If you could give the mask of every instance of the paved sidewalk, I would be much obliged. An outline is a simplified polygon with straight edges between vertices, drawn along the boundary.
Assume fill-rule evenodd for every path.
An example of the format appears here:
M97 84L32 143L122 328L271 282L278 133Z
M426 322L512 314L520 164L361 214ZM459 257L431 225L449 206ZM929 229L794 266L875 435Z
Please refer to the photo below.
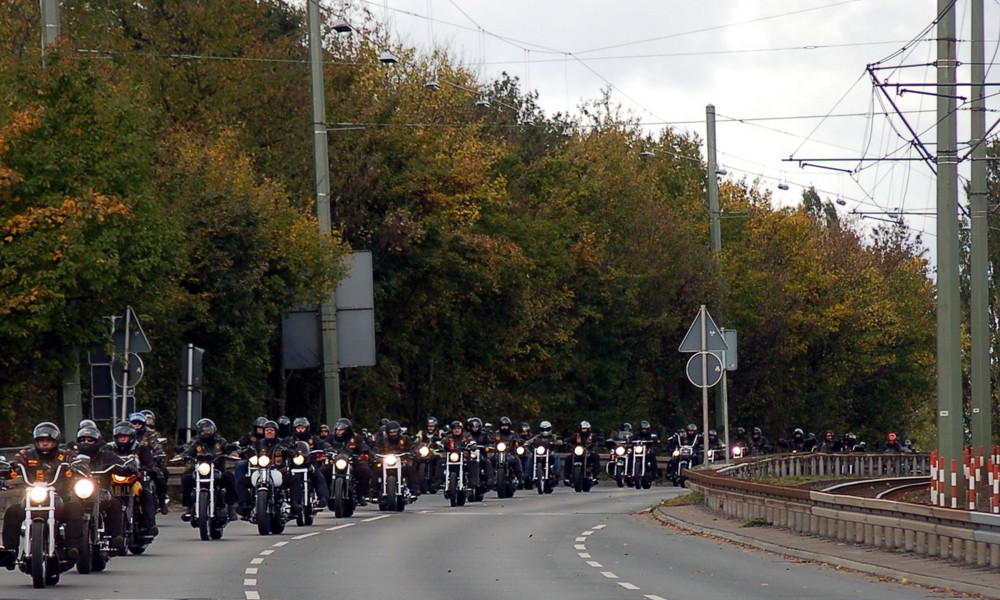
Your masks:
M986 598L1000 599L1000 572L992 569L971 567L905 553L893 553L817 537L800 535L789 530L772 526L744 527L743 523L713 513L701 505L688 506L656 507L651 514L658 521L686 530L718 537L771 552L826 564L833 567L849 569L881 577L889 577L900 581L967 594L978 594Z

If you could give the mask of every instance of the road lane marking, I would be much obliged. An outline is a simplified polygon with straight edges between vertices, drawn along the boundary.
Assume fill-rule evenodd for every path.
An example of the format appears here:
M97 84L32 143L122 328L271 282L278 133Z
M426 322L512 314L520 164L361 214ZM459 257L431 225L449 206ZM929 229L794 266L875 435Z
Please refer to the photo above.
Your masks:
M259 592L251 590L246 590L245 593L246 596L246 600L260 600Z
M319 535L320 532L316 531L312 532L295 536L291 539L296 540L298 540L305 539L312 536Z
M279 542L272 544L272 547L282 547L288 544L290 542L286 541L283 541Z
M576 537L575 540L577 542L586 542L588 538L580 536L582 537Z
M591 558L591 556L589 553L583 552L578 553L578 554L580 558L587 559Z
M601 574L607 578L612 579L617 579L618 577L617 575L612 572L606 571L602 571Z
M245 578L244 581L244 586L256 586L257 584L257 579L249 578Z
M618 582L618 586L619 585L624 588L630 590L636 590L641 589L633 584L625 582Z
M334 531L342 529L353 526L356 524L354 523L347 523L343 524L328 528L326 528L326 531Z
M602 564L596 561L587 561L587 564L592 567L597 568L603 568Z
M647 594L643 596L649 600L666 600L666 599L654 594Z
M268 549L269 550L264 550L259 553L260 556L268 556L272 554L273 554L274 550Z
M388 518L390 515L377 515L379 516L369 517L371 518L362 519L363 522L369 522L376 521L382 519Z
M254 567L249 567L245 569L245 574L250 575L256 575L258 572L258 568Z
M593 534L595 532L591 530L589 530L582 532L581 536L588 536Z
M577 550L586 550L586 546L583 544L575 544L574 547Z
M253 564L262 564L264 561L264 559L258 557L256 558L251 559L250 563Z
M606 524L600 524L593 526L593 529L596 530L600 530L605 528L606 526Z

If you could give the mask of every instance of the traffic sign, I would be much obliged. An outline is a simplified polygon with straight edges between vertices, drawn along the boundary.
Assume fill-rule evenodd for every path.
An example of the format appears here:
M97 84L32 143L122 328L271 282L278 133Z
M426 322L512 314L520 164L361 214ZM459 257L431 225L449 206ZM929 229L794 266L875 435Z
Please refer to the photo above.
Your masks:
M679 347L679 351L684 352L725 351L729 349L722 334L703 304L696 317L689 328Z
M722 363L718 356L711 352L699 352L692 355L688 361L686 369L688 379L694 386L702 388L708 388L717 384L721 379L723 371Z
M129 352L127 363L127 369L128 375L127 380L130 387L134 386L141 380L143 372L143 362L138 354ZM119 386L123 386L125 379L126 366L124 361L119 357L115 357L111 364L111 377L115 384Z
M151 347L145 334L144 333L136 315L131 306L127 306L125 318L126 324L123 328L115 330L112 335L115 349L118 353L133 352L149 352Z

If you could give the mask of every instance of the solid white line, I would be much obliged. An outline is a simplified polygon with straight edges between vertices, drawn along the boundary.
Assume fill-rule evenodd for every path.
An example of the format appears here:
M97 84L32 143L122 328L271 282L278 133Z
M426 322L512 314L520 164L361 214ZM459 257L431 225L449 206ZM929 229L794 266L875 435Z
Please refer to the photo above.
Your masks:
M282 547L288 544L290 542L286 541L282 541L273 544L272 547Z
M602 568L603 566L602 564L596 561L587 561L587 564L592 567L597 568Z
M591 535L595 532L591 530L588 530L581 533L583 534L580 535L587 536Z
M269 556L269 555L273 554L274 550L267 549L269 550L264 550L259 553L260 556Z
M577 554L579 554L580 558L587 559L591 558L591 554L585 552L581 552Z
M307 538L312 536L319 535L319 532L311 532L309 533L303 534L296 536L295 536L291 539L295 540L299 540Z
M334 531L342 529L353 526L356 524L354 523L347 523L343 524L328 528L326 528L326 531Z
M259 592L251 590L246 590L245 593L246 596L246 600L260 600Z
M636 590L641 589L633 584L625 582L618 582L618 586L619 585L624 588L630 590Z
M604 529L606 526L606 524L599 524L592 527L594 528L592 529L597 530Z
M247 578L249 579L244 579L244 586L256 586L257 582L257 579L251 579Z
M261 558L258 557L256 558L251 559L250 563L253 564L262 564L264 560L265 559Z
M586 550L586 546L583 544L575 544L574 547L577 550Z
M607 578L617 579L618 577L617 575L612 572L603 572L602 570L601 574Z
M643 596L649 600L666 600L666 599L654 594L648 594Z
M369 517L371 518L362 519L363 522L370 522L386 518L387 518L391 515L378 515L380 516Z
M586 542L588 538L580 536L582 537L576 537L575 540L577 542Z
M254 567L249 567L245 569L245 574L250 575L256 575L258 572L258 568Z

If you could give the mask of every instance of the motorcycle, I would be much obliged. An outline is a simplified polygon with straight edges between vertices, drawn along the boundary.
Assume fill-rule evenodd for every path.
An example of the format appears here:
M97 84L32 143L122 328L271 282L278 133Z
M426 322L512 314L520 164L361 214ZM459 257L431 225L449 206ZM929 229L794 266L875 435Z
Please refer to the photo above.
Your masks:
M353 456L349 450L341 450L333 456L332 482L330 499L328 506L334 513L337 518L343 518L352 516L359 502L360 496L357 486L357 481L353 475Z
M486 457L487 449L471 444L467 447L468 457L468 476L469 500L475 502L480 502L484 499L487 486L487 482L484 476L485 472L483 465L483 461L490 460Z
M376 468L380 469L378 506L381 511L402 512L407 504L414 501L407 487L403 482L403 463L404 457L409 456L408 452L396 454L376 454Z
M596 483L596 479L591 474L593 470L591 464L593 459L592 454L588 447L581 445L575 445L573 451L571 459L572 461L570 473L571 477L570 481L572 486L576 492L589 492L592 486Z
M508 460L512 459L510 453L511 449L506 442L500 441L495 446L496 455L495 480L495 489L500 499L513 497L518 485L518 479L513 469L511 469Z
M627 470L631 485L638 489L650 489L654 478L655 470L655 463L651 464L651 454L649 448L656 440L632 440L628 452L628 466Z
M609 439L606 443L611 451L611 457L606 466L606 470L608 474L616 483L619 488L625 487L625 485L631 486L631 478L628 474L628 469L629 449L626 442Z
M222 487L222 469L216 467L216 455L209 453L202 453L193 458L185 455L174 457L171 462L187 460L193 460L196 464L193 475L195 480L193 504L191 514L188 518L192 526L199 530L201 541L222 539L223 530L229 521L229 511L224 499L225 492Z
M520 461L521 466L522 480L518 482L518 489L530 489L532 480L528 473L528 461L531 460L531 454L522 441L516 444L515 451L516 458Z
M80 548L65 548L63 527L58 524L55 516L58 494L55 487L64 472L71 471L85 475L74 482L72 493L82 500L86 500L96 493L97 487L92 479L86 476L86 468L83 463L68 464L64 462L58 466L51 481L32 481L23 464L3 465L8 468L17 466L26 485L24 500L25 517L21 527L20 554L17 558L18 569L32 577L33 587L39 589L58 583L61 573L72 568L75 562L74 555L78 560Z
M448 451L445 456L445 470L444 497L449 499L451 507L464 506L470 493L469 489L468 458L467 451L454 449Z
M551 494L556 486L558 481L552 453L547 443L539 443L533 447L532 453L533 467L532 471L533 475L533 485L539 494Z
M440 457L441 443L437 442L432 446L426 443L421 443L417 445L415 459L420 490L421 494L429 493L434 495L438 490L441 484L436 480L437 467Z
M685 474L685 470L690 470L695 464L696 457L695 446L687 444L682 444L673 451L670 466L670 472L669 476L675 487L686 487L687 478Z
M322 461L325 451L320 449L309 451L307 442L299 442L305 448L298 448L292 459L292 464L290 472L293 477L301 477L303 484L303 508L296 516L296 526L308 526L313 524L315 514L322 511L323 507L319 501L311 479L316 467L309 460L311 456L315 456Z
M124 549L119 551L119 555L124 556L130 552L136 556L144 553L149 544L153 541L153 537L140 525L141 521L140 514L142 510L141 496L144 486L148 494L154 489L151 479L148 473L138 471L131 473L111 473L110 484L109 492L122 504L123 516ZM134 456L124 463L135 462Z
M106 474L123 466L136 462L131 457L122 464L111 465L101 471L92 471L87 478L95 487L95 491L85 498L81 496L82 513L84 524L85 543L79 548L79 554L76 564L77 571L82 574L87 574L93 571L99 572L104 570L112 555L111 539L105 532L105 515L100 506L101 502L109 499L110 491L102 488L98 485L97 476ZM83 479L77 481L78 486Z
M281 534L291 516L291 505L288 490L282 488L284 473L276 467L270 456L265 452L249 457L250 480L255 492L255 504L251 512L250 521L256 523L259 535Z

